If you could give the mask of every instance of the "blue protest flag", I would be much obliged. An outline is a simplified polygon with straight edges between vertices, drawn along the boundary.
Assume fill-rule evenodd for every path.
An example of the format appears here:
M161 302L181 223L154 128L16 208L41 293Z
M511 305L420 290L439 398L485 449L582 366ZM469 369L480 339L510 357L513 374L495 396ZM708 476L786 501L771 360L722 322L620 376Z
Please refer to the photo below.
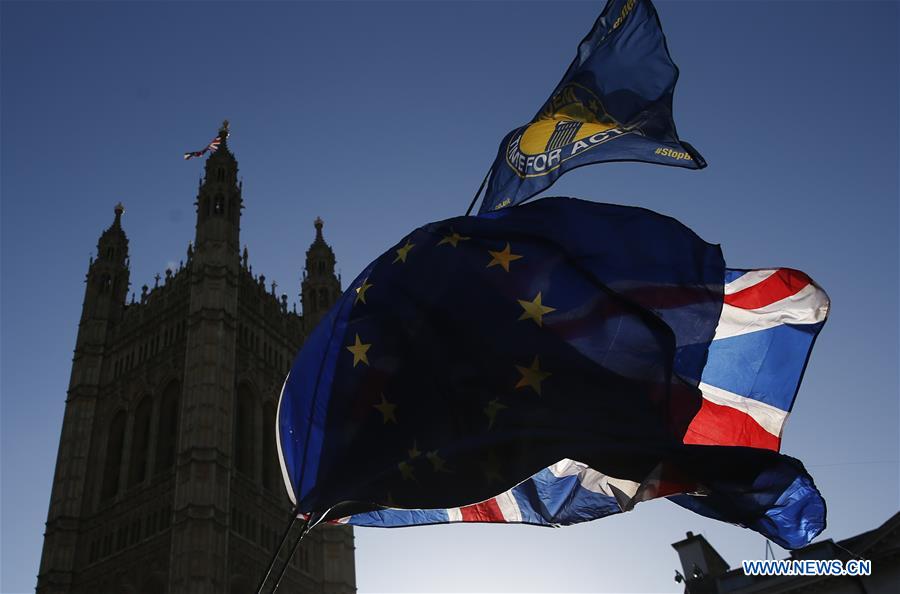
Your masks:
M408 525L454 521L515 521L537 524L570 524L629 509L638 501L678 493L702 491L707 484L752 485L783 460L777 453L745 448L684 444L684 437L705 401L701 381L723 309L726 274L718 246L707 244L675 220L641 209L554 198L480 216L451 219L419 228L365 269L313 333L293 364L277 410L278 445L288 492L300 512L324 512L340 504L356 504L350 522L360 525ZM781 483L766 482L774 502ZM735 465L734 451L741 450L747 459ZM564 460L578 460L575 467L559 467Z
M613 161L639 161L697 169L705 167L707 163L694 148L678 139L672 113L673 94L679 71L670 56L657 14L650 0L609 0L593 28L578 47L577 55L550 97L530 122L510 132L501 143L490 173L490 180L480 209L482 213L517 204L546 189L567 171L588 164Z

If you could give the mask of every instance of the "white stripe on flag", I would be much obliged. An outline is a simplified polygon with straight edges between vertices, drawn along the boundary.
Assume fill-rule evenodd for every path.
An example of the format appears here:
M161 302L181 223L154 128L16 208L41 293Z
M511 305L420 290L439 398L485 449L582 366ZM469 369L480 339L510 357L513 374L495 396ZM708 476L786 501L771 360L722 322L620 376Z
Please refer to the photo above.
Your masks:
M610 477L591 468L583 463L568 459L564 459L547 468L555 477L577 476L582 487L592 492L615 497L614 492L608 487L612 485L630 497L634 496L641 484L632 481Z
M518 523L522 521L521 511L519 507L518 503L512 493L512 489L494 497L504 518L508 522Z
M724 285L724 294L729 295L740 291L763 281L777 272L777 269L772 269L768 270L752 270L737 278L731 282Z
M793 295L758 309L746 309L724 304L714 339L718 340L763 330L784 324L812 324L824 321L828 313L829 301L827 295L813 284L809 284Z
M729 391L705 383L700 381L699 387L704 398L714 403L738 410L753 418L761 427L774 436L780 437L788 413L771 405L749 398L744 397Z
M555 477L561 477L577 475L589 467L585 464L568 459L564 459L547 468Z
M448 515L448 522L452 523L455 522L462 522L462 516L460 508L456 508L450 508L446 510Z
M608 476L606 481L609 486L615 487L631 499L633 499L642 484L629 480L612 478ZM610 489L608 494L609 494L614 496L614 492Z

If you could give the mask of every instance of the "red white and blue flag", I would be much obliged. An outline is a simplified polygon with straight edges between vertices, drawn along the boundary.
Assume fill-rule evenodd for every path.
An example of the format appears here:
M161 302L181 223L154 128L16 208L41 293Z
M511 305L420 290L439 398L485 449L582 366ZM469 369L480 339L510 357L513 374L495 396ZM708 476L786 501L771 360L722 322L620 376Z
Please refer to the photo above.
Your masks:
M212 153L218 150L221 143L222 139L221 135L214 138L205 148L199 151L187 152L184 153L184 160L188 160L192 158L197 158L201 157L207 153L207 152Z
M830 302L827 294L801 271L783 268L764 270L727 270L722 311L699 386L703 397L701 409L693 419L684 438L686 444L720 446L738 446L779 451L783 426L793 405L813 344L827 317ZM592 520L631 509L636 502L679 492L678 486L614 479L574 460L561 460L500 495L476 504L451 509L386 509L353 515L336 522L368 527L394 527L461 522L519 523L548 526L566 525Z
M790 269L770 270L728 270L726 277L723 308L699 386L703 396L702 408L690 425L684 441L690 444L743 446L779 451L783 427L793 405L812 346L828 314L829 298L805 273Z

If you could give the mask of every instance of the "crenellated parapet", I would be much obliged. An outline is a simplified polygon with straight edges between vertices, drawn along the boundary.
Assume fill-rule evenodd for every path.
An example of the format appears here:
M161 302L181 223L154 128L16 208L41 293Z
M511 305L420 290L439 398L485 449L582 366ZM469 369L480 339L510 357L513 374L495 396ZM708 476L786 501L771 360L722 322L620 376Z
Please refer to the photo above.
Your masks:
M179 357L183 358L183 345L179 348L171 348L184 341L190 295L190 264L173 272L168 271L163 282L157 281L152 289L143 285L140 299L125 306L120 321L111 328L107 338L108 363L105 376L107 381L116 381L146 365L158 365L162 360L174 358L173 362L179 362Z
M301 315L296 312L296 307L289 308L287 293L277 294L277 282L267 282L266 275L254 275L249 268L242 268L239 278L239 298L241 306L256 317L268 327L299 343L303 338Z

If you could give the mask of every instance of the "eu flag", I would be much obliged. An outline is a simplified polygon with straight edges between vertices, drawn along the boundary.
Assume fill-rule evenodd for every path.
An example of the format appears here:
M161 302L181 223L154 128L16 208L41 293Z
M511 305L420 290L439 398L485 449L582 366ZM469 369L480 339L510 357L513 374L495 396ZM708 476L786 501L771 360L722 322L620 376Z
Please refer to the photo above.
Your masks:
M591 30L579 46L576 57L549 98L530 122L510 132L501 143L490 173L490 180L480 211L486 212L517 204L546 189L567 171L588 164L612 161L640 161L698 169L707 165L696 150L678 138L672 115L672 102L678 71L669 54L657 13L649 0L610 0Z
M703 400L682 441L688 444L779 450L784 425L793 404L817 335L825 323L830 305L828 295L809 276L798 270L782 268L745 270L726 268L723 305L699 385ZM625 511L620 493L636 493L638 486L605 475L580 462L566 459L542 470L516 486L485 501L453 508L416 510L394 508L355 514L339 520L356 526L391 527L460 522L520 523L543 526L571 524L593 520ZM702 489L704 496L676 495L669 499L697 513L751 528L787 549L805 546L824 529L825 509L823 500L800 463L787 457L771 456L750 482L745 475L732 484L722 477L710 477ZM738 468L748 454L743 450L726 450L731 465ZM649 495L663 495L659 485Z
M339 515L386 507L428 509L451 508L487 500L561 460L574 459L614 479L614 495L623 510L644 499L679 492L694 492L709 484L750 485L782 460L775 452L684 444L684 436L702 404L699 385L723 306L724 264L719 247L705 242L678 222L647 210L550 197L513 209L433 223L415 230L366 268L315 330L293 364L278 406L278 441L288 492L300 511L322 513L340 504L357 504Z

